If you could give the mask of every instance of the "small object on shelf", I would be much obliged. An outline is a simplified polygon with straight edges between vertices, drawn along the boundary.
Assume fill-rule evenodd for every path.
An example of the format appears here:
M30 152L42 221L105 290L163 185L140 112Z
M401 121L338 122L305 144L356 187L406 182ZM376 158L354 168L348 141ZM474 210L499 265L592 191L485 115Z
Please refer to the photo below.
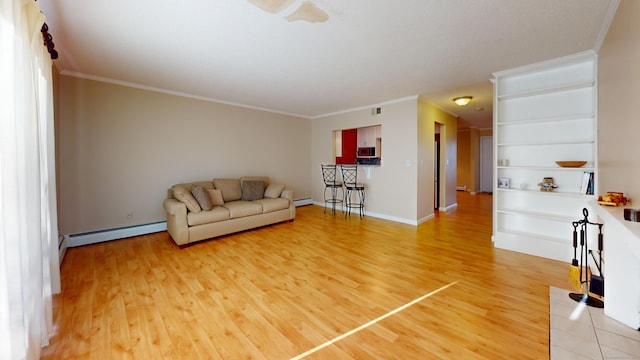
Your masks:
M624 209L624 219L628 221L639 222L640 222L640 209L633 209L628 208Z
M508 178L499 178L498 181L498 188L502 188L506 189L510 188L510 179Z
M624 195L622 192L608 192L604 195L600 195L598 198L598 202L600 205L615 206L617 207L620 204L626 205L628 201L628 200Z
M544 177L542 182L537 185L540 186L540 191L545 192L552 192L554 188L557 188L558 186L554 184L554 180L553 177Z
M594 174L593 172L585 171L583 175L580 194L590 195L594 195Z
M556 164L562 167L565 167L576 168L584 166L587 162L588 161L556 161Z

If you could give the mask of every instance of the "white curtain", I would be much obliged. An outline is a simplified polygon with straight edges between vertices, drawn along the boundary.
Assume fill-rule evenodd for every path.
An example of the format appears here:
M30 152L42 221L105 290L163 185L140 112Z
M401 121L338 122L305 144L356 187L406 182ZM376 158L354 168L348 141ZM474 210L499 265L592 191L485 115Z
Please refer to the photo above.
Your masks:
M0 358L17 359L37 359L40 355L40 348L47 344L52 331L52 272L58 271L57 245L57 215L56 211L52 79L52 62L43 42L40 30L44 22L44 16L34 0L0 0L0 354ZM60 284L53 284L53 288L58 288Z

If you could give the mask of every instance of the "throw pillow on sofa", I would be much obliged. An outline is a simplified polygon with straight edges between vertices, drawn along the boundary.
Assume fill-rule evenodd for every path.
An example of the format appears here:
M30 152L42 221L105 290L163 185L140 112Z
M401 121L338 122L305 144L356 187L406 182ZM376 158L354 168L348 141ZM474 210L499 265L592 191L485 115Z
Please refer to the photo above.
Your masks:
M233 179L217 178L212 180L215 188L221 190L222 195L224 203L241 199L241 190L240 183L239 179Z
M200 212L201 210L200 205L193 196L191 192L182 186L172 186L172 190L174 198L180 201L185 204L188 210L192 212Z
M269 184L265 190L264 195L265 198L279 198L285 186L284 184Z
M205 189L207 192L211 201L211 205L216 206L220 206L224 205L224 201L223 199L221 190L217 189Z
M264 185L264 181L260 180L247 180L241 182L242 194L242 200L250 201L262 199L264 196L265 189Z
M191 190L191 192L194 197L197 201L202 210L208 211L212 209L212 205L208 194L204 187L197 185L192 185Z

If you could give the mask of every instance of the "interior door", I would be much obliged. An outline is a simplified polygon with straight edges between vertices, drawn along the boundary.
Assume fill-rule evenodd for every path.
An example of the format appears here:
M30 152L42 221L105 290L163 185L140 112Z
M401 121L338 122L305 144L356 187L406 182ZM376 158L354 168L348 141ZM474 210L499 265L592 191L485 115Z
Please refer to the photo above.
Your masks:
M480 138L480 192L486 192L491 193L493 190L493 136L484 136Z

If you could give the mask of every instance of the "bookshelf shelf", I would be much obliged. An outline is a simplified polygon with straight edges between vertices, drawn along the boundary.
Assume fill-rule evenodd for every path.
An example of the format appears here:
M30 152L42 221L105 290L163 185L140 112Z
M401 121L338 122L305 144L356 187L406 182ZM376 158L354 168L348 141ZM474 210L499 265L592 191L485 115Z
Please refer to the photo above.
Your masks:
M494 186L494 201L493 234L494 244L499 247L563 261L570 260L571 250L570 237L563 235L570 231L572 219L580 216L582 210L597 192L597 58L594 52L585 52L576 55L494 74L494 128L495 178L509 184L509 188L497 188L498 180ZM579 160L588 162L585 166L573 168L558 166L555 161ZM544 178L552 178L555 187L552 192L539 191L539 187Z

